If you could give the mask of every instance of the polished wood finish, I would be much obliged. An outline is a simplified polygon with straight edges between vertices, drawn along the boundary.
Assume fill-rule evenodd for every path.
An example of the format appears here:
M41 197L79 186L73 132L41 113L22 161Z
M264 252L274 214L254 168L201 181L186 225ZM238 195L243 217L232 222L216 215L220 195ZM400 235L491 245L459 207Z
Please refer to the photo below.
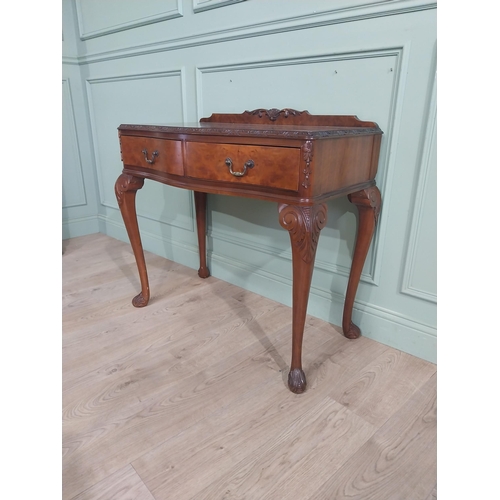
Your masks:
M347 338L354 339L358 338L361 333L359 327L352 322L352 312L354 301L362 270L367 255L381 207L381 197L380 192L376 186L353 193L348 196L349 201L357 206L359 217L359 223L357 237L344 305L343 320L342 324L344 333Z
M129 297L137 286L131 245L99 233L63 241L62 270L62 500L167 500L218 499L278 500L373 499L382 500L430 500L436 492L436 366L362 336L354 342L341 335L341 328L311 316L306 316L304 360L309 390L299 396L286 390L291 308L213 277L201 280L193 270L145 251L152 286L157 299L140 311L129 306Z
M186 142L186 176L196 178L224 182L257 185L288 190L296 192L298 190L300 163L300 148L290 148L263 146L250 146L227 144L209 144L197 142ZM234 172L241 173L244 169L244 165L248 162L252 162L245 175L237 176L230 173L227 160L231 161Z
M303 393L306 387L306 379L302 367L302 341L310 287L314 266L315 257L320 231L325 226L327 218L327 208L325 204L314 205L305 207L281 204L278 208L280 225L289 231L291 241L292 253L293 279L292 336L292 358L288 381L288 386L293 393Z
M206 261L206 193L249 197L278 202L280 224L289 231L291 240L293 275L292 358L289 376L289 387L292 392L300 393L305 390L306 380L301 361L304 324L319 232L326 223L326 200L347 194L360 214L357 240L344 308L343 331L348 338L357 338L360 334L359 328L352 323L352 308L361 273L373 234L381 203L380 194L375 184L382 131L375 123L362 121L354 116L316 115L287 108L283 109L259 109L238 114L215 114L192 125L120 125L119 134L124 170L117 182L116 192L123 217L136 258L141 280L141 293L132 301L137 308L146 305L149 299L149 286L135 210L135 193L145 178L194 191L200 256L199 277L209 277Z
M136 192L143 187L144 182L144 178L134 176L123 172L118 178L115 184L115 192L118 204L123 218L136 261L140 277L141 287L141 292L133 298L132 302L135 307L143 307L148 304L150 296L149 283L142 244L137 220L135 204Z
M200 119L201 123L206 122L229 123L238 124L245 123L262 125L270 122L277 125L289 125L331 127L349 127L378 128L377 124L373 122L363 121L352 115L312 115L307 111L300 111L289 108L279 109L275 108L267 109L260 109L246 111L240 114L222 114L214 113L209 117Z
M146 138L128 137L126 141L123 141L122 146L121 153L124 164L132 165L137 167L148 168L155 170L163 171L170 174L183 175L183 168L182 145L181 141ZM153 160L153 153L158 153ZM163 160L168 158L168 161Z
M207 266L206 257L206 229L207 207L207 194L202 192L194 191L195 208L197 225L197 231L199 247L200 265L198 272L199 277L206 278L211 275Z

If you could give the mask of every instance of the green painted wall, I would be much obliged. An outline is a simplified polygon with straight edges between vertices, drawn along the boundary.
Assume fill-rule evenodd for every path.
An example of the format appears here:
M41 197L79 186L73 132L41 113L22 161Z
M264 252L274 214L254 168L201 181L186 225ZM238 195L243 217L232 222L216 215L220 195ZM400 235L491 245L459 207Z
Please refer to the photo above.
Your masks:
M364 335L428 360L436 361L436 3L411 0L372 2L357 0L250 0L237 2L222 0L108 0L63 0L63 216L64 238L99 231L128 242L114 195L114 183L122 168L116 127L121 123L159 123L196 121L215 112L241 112L248 109L289 107L318 114L356 114L360 119L376 121L384 132L377 182L383 195L383 207L377 232L366 262L353 314ZM291 304L291 257L288 234L278 224L276 204L254 200L209 195L208 263L214 276L287 304ZM192 193L147 181L137 197L138 215L145 249L196 269L198 264ZM356 212L346 199L329 202L328 225L321 233L308 313L339 325L355 237Z

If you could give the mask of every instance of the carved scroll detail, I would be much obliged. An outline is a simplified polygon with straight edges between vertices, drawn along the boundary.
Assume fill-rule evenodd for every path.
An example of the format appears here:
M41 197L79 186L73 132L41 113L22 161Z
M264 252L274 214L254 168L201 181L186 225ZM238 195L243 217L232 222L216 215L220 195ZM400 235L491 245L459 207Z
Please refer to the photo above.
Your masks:
M274 108L269 109L256 109L252 111L246 112L252 115L258 115L259 119L266 115L270 121L276 121L282 114L284 118L288 118L291 114L291 116L299 116L306 111L299 111L289 108L280 109Z
M128 191L136 191L142 188L144 184L144 178L136 177L129 174L122 174L118 178L115 184L115 192L118 204L120 207L123 203L123 194Z
M303 158L306 164L305 168L304 168L303 172L305 176L302 186L305 188L309 188L309 179L312 171L310 165L312 160L313 154L313 146L312 141L306 141L302 148L303 154Z
M292 244L297 248L302 259L307 263L313 261L315 255L321 229L325 226L327 218L327 208L325 204L309 206L299 206L280 204L278 208L279 212L279 220L282 227L289 231Z

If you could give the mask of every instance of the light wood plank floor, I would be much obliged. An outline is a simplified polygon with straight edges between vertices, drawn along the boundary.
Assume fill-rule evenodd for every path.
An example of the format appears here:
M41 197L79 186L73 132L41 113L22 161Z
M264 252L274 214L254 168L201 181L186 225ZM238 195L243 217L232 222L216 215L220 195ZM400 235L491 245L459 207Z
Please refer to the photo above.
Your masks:
M294 395L285 387L291 351L291 308L210 277L204 281L192 270L146 252L152 298L147 308L135 309L130 300L140 289L131 246L101 234L63 241L63 499L68 500L178 500L191 499L302 500L367 499L427 500L436 499L436 366L363 337L353 342L344 338L338 328L308 315L304 339L303 360L309 387L303 395Z

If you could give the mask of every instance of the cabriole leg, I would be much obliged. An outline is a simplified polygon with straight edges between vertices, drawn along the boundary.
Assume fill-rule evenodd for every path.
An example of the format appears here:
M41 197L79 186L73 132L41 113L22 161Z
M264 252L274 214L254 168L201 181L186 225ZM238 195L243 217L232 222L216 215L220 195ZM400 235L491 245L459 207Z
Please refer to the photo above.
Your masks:
M203 192L194 191L195 209L196 213L197 229L199 246L200 266L197 274L202 278L206 278L210 276L210 272L207 266L206 259L206 227L207 209L206 211L207 203L207 194Z
M141 241L137 219L135 201L137 191L143 187L144 182L144 178L138 177L128 174L122 173L118 178L115 184L115 193L134 254L139 273L141 285L141 292L133 298L132 303L135 307L143 307L147 305L150 297L148 278L143 249Z
M359 218L359 222L356 242L350 274L347 289L344 307L342 326L344 335L350 339L355 339L359 337L361 333L360 329L352 321L352 312L354 301L363 267L369 248L371 242L381 206L381 197L379 189L375 186L348 195L349 201L358 207Z
M298 394L304 392L306 388L306 380L301 361L303 335L310 288L313 271L317 245L320 232L326 223L327 213L327 208L325 204L309 206L299 206L280 204L278 208L279 212L279 219L281 226L289 231L292 251L293 279L292 344L292 357L290 370L288 378L288 386L291 391Z

